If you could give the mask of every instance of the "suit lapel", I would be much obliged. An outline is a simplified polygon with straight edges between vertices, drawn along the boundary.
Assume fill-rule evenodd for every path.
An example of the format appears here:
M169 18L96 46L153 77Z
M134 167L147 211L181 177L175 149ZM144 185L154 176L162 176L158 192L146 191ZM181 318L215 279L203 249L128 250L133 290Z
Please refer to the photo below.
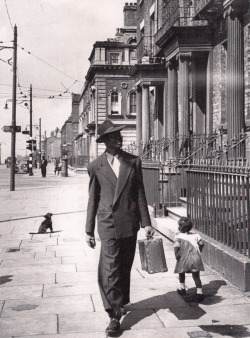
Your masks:
M131 165L130 161L124 157L123 153L121 153L121 155L119 157L120 164L119 175L116 186L115 195L114 194L113 205L114 205L119 197L126 183L132 168Z
M112 169L109 164L105 153L103 153L100 157L100 164L98 168L98 169L107 179L112 185L116 186L117 184L117 179Z

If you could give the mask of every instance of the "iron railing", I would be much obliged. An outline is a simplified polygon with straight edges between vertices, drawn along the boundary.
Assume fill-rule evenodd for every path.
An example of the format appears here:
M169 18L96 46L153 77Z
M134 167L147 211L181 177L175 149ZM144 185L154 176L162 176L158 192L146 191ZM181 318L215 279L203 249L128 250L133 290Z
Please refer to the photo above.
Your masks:
M203 10L209 3L213 2L213 0L194 0L194 15L200 14L198 13Z
M205 10L209 10L209 13L213 13L220 12L221 9L222 11L223 5L223 0L194 0L194 15L195 17Z
M194 21L193 19L194 15L194 7L190 5L191 3L192 2L187 2L187 4L183 6L180 6L179 1L175 0L169 0L165 8L165 14L163 18L163 21L162 26L156 33L154 37L155 39L155 43L161 39L165 33L169 31L171 27L176 26L182 27L189 26L194 26L207 25L207 22L203 20L198 20Z
M184 163L185 164L189 164L198 159L214 159L212 158L229 160L236 159L240 157L239 155L245 147L245 142L248 137L248 134L241 134L236 138L233 139L229 142L225 136L225 131L221 130L220 132L208 134L194 134L178 136L173 138L151 139L147 141L141 141L139 144L133 143L127 146L124 150L134 154L140 154L142 161L162 164L174 166Z
M236 162L234 166L224 161L213 160L212 163L208 161L198 162L194 164L186 171L187 175L187 214L192 220L196 229L218 241L247 256L250 257L250 253L249 249L250 239L249 233L250 229L250 168L243 166L244 162Z
M230 142L226 139L225 130L220 132L207 135L199 134L195 134L186 136L176 137L172 139L165 138L158 140L150 140L146 142L141 142L138 146L134 143L128 146L125 150L134 154L141 154L141 158L144 166L149 166L159 168L160 174L160 181L157 189L161 190L159 207L164 209L165 207L177 206L181 204L180 197L186 197L187 185L187 176L186 171L188 167L198 161L215 160L223 161L229 165L235 165L236 161L244 166L246 165L245 160L236 156L238 152L237 149L243 147L247 138L247 134L241 134ZM145 181L145 185L151 184L150 179Z
M165 139L156 141L151 140L138 146L134 144L131 149L138 152L139 147L144 147L141 157L143 162L144 174L144 185L151 205L160 210L157 214L163 215L168 207L180 205L180 197L187 197L187 214L193 221L196 229L216 240L249 257L250 227L250 167L245 158L234 156L238 154L237 149L244 147L247 139L247 134L241 134L230 142L226 138L224 132L207 135L192 135L188 137L177 137L173 140ZM168 156L169 148L173 147L178 150L175 157Z
M145 185L145 192L147 200L148 205L152 206L155 210L159 210L160 208L160 193L161 189L160 184L160 172L161 168L158 166L147 166L144 164L142 168L143 177L144 183L145 181L144 187Z
M127 146L125 150L134 154L140 154L142 161L155 163L176 164L184 161L190 163L191 160L197 159L212 158L220 154L224 153L223 151L228 145L224 139L225 131L218 132L220 133L202 134L198 134L182 135L171 138L151 139L147 141L143 141L137 144L135 142Z

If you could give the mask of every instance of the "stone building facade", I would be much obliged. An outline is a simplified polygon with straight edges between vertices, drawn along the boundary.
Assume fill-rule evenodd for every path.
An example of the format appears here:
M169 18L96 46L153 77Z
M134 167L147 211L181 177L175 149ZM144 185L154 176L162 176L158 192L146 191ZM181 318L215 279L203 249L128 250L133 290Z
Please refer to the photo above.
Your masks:
M72 97L72 107L71 114L67 120L65 122L61 129L61 156L67 156L69 160L69 165L74 165L75 157L74 140L77 135L78 135L79 113L79 107L80 95L78 94L74 94L73 92Z
M136 63L136 27L137 23L136 16L136 3L126 3L123 10L124 14L124 28L118 28L115 37L106 41L96 41L89 58L90 66L86 75L86 80L81 93L80 106L79 129L75 141L76 156L80 157L80 165L84 165L88 159L89 162L102 153L104 149L104 145L95 143L97 135L97 128L105 119L109 118L117 125L126 125L125 129L122 131L124 147L135 141L136 135L136 92L133 78L128 74L133 65Z
M199 0L192 1L184 0L139 0L137 7L137 64L130 70L130 75L134 77L138 95L137 112L137 141L161 137L173 138L179 135L187 136L191 134L209 134L222 131L228 144L240 139L244 133L248 133L249 127L250 106L249 83L250 79L249 68L249 49L250 23L249 0L229 0L225 1ZM237 148L237 157L249 157L249 144ZM153 86L158 107L150 105L150 92ZM154 119L154 124L150 123Z
M249 53L250 39L250 4L248 0L139 0L137 4L137 62L129 73L134 79L137 92L137 145L143 140L142 147L138 147L137 152L142 156L145 188L149 203L154 209L156 215L167 216L176 219L183 215L190 217L196 230L201 232L206 244L203 253L203 260L245 291L250 290L249 219L250 205L249 201L250 117L249 105L250 61ZM155 226L162 233L171 238L172 221L164 220L158 221L154 218ZM239 192L243 189L247 194Z
M61 156L61 139L60 135L56 135L53 133L54 134L47 138L46 139L46 157L48 161L52 161L55 158L60 158Z

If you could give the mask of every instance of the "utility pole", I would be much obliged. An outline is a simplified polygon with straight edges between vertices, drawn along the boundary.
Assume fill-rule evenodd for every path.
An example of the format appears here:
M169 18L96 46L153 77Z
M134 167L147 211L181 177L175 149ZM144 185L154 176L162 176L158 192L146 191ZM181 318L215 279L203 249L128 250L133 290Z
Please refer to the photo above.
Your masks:
M39 118L39 169L41 166L41 149L42 151L41 146L41 118Z
M10 191L14 191L15 189L15 165L16 159L15 155L16 137L16 96L17 76L16 72L17 70L17 28L15 24L14 30L13 57L13 78L12 99L12 122L11 143L11 167L10 174L11 172L10 179Z
M46 160L47 158L47 140L46 131L45 129L44 136L45 134L44 139L44 156Z
M32 141L32 89L32 85L30 85L30 140ZM33 172L32 167L33 163L32 156L33 146L33 142L32 142L31 143L31 147L29 157L29 176L33 176Z

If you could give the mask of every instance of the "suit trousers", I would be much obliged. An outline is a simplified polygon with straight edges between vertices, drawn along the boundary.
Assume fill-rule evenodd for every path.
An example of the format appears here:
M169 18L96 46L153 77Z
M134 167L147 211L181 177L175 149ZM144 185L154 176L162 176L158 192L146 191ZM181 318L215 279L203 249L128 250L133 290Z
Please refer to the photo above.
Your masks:
M98 271L98 282L103 303L106 312L108 312L109 316L120 319L121 317L120 307L130 302L130 278L131 270L135 254L137 234L133 236L119 239L105 239L101 240L101 247Z

